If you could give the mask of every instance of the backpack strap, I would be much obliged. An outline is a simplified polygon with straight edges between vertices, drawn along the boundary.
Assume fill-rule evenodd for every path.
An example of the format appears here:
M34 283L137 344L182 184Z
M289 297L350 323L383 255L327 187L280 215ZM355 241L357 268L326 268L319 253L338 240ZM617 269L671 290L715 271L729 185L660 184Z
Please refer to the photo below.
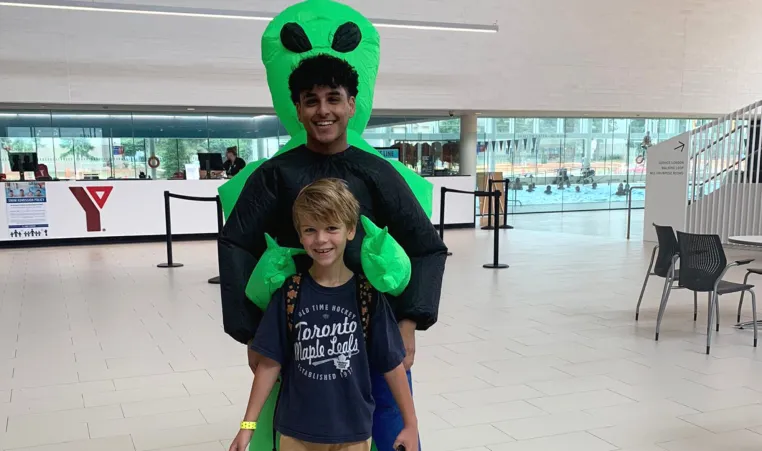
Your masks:
M295 338L294 333L294 316L299 297L302 277L301 273L298 273L290 277L285 295L287 325L287 329L290 341L292 344Z
M289 278L286 292L284 297L286 310L287 332L290 350L288 352L293 352L291 347L295 341L294 326L294 316L299 297L302 277L301 273L297 273ZM273 415L273 428L272 433L273 447L273 451L277 451L278 443L277 436L277 432L275 428L275 421L280 402L280 398L282 390L282 385L276 399L276 403ZM280 376L281 382L283 384L283 376Z
M357 295L358 311L360 315L360 322L362 327L365 340L367 346L369 341L370 333L370 319L372 314L372 310L375 305L376 291L365 276L361 274L358 274L356 283L357 287Z

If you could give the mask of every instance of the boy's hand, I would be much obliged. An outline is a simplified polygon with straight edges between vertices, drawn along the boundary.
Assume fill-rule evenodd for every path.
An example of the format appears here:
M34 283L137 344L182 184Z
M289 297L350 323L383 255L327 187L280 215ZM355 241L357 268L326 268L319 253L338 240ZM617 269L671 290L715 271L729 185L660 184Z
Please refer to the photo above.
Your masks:
M418 451L418 446L419 440L417 427L405 427L400 433L394 443L394 450L397 451L400 446L404 446L403 451Z
M229 451L247 451L254 431L241 429L231 444Z

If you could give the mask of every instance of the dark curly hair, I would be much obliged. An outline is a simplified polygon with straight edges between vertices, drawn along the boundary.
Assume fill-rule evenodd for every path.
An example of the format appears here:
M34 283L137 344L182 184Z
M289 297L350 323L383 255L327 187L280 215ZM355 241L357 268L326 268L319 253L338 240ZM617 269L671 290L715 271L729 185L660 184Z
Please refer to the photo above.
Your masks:
M312 89L317 86L326 86L332 88L342 87L346 89L348 96L356 97L358 93L359 77L357 72L350 64L343 60L326 54L321 54L303 60L299 63L289 77L289 87L291 94L291 98L294 104L299 103L301 93Z

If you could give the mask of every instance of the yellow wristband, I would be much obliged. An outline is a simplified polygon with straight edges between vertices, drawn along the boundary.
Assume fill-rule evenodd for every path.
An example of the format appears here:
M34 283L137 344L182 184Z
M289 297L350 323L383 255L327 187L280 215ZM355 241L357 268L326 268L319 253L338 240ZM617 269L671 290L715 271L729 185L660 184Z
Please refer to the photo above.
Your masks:
M240 427L244 430L256 430L257 423L256 422L252 422L242 421Z

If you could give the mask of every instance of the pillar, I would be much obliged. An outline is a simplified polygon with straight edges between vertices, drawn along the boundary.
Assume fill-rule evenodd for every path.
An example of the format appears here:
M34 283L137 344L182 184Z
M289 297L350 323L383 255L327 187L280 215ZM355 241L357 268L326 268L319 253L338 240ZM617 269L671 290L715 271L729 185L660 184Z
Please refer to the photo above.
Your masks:
M460 140L459 173L462 175L468 175L475 176L477 171L477 115L472 113L460 117Z

